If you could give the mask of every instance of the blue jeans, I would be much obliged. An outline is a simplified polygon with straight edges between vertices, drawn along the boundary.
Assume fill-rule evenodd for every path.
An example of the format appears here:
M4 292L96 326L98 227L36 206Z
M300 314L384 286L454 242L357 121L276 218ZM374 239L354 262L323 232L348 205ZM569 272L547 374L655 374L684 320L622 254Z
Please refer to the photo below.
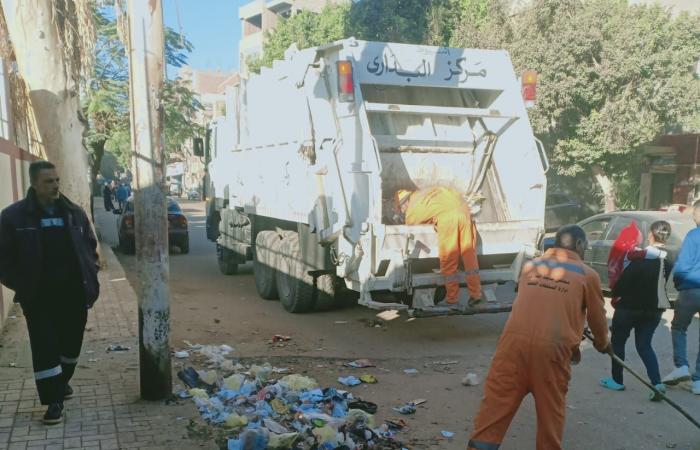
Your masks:
M672 336L674 356L674 365L677 367L686 366L690 366L687 357L687 331L696 313L700 312L700 289L681 290L678 298L675 303L674 312L674 317L672 323ZM695 372L693 375L693 381L700 381L700 349L699 347L696 362Z
M614 353L621 359L625 360L625 345L633 328L635 332L635 343L636 349L646 368L648 377L653 385L661 383L658 361L651 344L654 333L661 319L662 311L658 310L651 311L624 309L620 308L615 310L612 321L612 332L611 341ZM618 384L623 384L623 367L613 361L612 370L612 377Z

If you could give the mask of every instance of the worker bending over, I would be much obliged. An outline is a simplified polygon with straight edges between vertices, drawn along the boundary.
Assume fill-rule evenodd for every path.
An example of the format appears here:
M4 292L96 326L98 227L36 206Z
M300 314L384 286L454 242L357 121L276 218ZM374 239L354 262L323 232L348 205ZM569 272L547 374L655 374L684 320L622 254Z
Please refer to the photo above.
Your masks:
M523 398L530 392L534 397L537 416L536 449L541 450L560 450L565 420L565 399L570 378L570 363L580 361L579 348L586 318L595 338L594 347L602 353L609 352L607 325L599 276L581 261L588 242L585 233L578 225L568 225L558 231L554 248L550 249L541 257L525 264L520 278L518 294L498 344L485 384L483 398L468 448L474 450L497 450Z
M473 306L481 300L481 283L476 253L477 234L468 205L458 191L444 187L434 187L415 191L399 190L396 195L398 208L405 217L406 225L433 224L438 234L440 267L441 273L445 279L446 293L446 302L448 306L458 307L460 278L457 273L460 257L463 264L470 296L469 305Z

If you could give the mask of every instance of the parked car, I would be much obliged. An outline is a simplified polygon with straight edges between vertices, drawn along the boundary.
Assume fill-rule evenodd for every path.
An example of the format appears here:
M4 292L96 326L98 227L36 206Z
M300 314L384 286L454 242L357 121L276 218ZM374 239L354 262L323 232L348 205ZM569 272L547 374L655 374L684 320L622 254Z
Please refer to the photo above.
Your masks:
M200 195L198 190L196 189L190 189L187 193L187 199L190 200L198 200L200 199Z
M181 197L182 195L182 185L178 182L174 180L170 182L169 187L169 195L174 196Z
M599 274L603 289L608 291L608 256L614 242L625 227L635 220L644 238L643 246L647 245L647 237L651 224L658 220L664 220L670 223L672 229L672 233L667 245L669 261L674 262L678 254L682 242L686 234L696 226L691 215L675 212L653 211L616 211L616 212L597 214L578 223L585 231L588 239L588 247L585 253L584 261ZM671 281L667 286L670 299L674 301L678 294ZM547 249L553 245L554 237L548 237L543 242L543 248Z
M573 197L565 193L559 192L552 192L547 194L545 210L545 228L547 232L555 231L562 226L568 224L575 223L587 216L586 209L583 205Z
M178 247L183 254L189 253L189 243L188 220L178 204L173 198L167 198L168 220L168 230L169 244ZM122 251L132 255L135 251L134 220L134 208L133 197L130 197L127 201L124 209L117 220L119 246Z

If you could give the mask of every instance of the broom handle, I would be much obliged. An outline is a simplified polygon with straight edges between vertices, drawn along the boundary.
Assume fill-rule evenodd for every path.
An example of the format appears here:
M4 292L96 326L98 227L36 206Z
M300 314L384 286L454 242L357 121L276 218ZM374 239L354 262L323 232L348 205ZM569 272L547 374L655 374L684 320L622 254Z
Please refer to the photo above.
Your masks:
M679 405L653 386L653 385L648 382L634 370L631 368L611 350L607 353L612 360L624 368L642 383L649 388L675 409L679 412L699 429L700 429L700 423ZM589 330L585 329L584 332L584 336L593 342L593 338Z

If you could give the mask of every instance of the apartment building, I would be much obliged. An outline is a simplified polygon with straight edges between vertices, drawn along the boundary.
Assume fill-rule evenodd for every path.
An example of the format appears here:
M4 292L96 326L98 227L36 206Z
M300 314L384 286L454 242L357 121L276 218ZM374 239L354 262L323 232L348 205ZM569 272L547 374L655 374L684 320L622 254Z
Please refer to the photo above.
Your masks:
M197 122L204 127L213 117L224 115L225 105L225 91L228 86L235 86L239 84L240 78L237 72L227 72L208 70L200 70L189 67L183 67L179 73L179 77L189 83L191 89L198 97L203 107L197 118ZM182 150L182 152L170 161L167 170L168 176L175 179L183 185L183 192L190 189L200 189L205 172L204 159L194 155L191 143L187 143Z
M246 73L246 60L262 57L265 32L274 29L280 19L287 18L297 13L305 10L319 12L327 5L345 2L349 0L253 0L239 8L239 17L242 22L242 35L239 45L240 68L242 73Z

